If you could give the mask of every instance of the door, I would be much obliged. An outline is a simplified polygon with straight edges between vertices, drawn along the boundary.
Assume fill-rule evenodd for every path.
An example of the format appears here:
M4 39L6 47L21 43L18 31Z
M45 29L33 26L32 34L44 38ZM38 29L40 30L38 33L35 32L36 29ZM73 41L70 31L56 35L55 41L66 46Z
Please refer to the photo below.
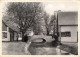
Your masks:
M14 32L10 32L10 41L14 41Z

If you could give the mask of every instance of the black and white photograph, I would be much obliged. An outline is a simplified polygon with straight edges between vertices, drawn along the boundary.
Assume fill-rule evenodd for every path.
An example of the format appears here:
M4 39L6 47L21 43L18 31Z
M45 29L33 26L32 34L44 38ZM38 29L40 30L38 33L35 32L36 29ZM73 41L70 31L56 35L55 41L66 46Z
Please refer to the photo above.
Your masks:
M5 2L1 4L3 5L2 9L2 42L1 40L2 44L2 55L78 55L78 6L76 2Z

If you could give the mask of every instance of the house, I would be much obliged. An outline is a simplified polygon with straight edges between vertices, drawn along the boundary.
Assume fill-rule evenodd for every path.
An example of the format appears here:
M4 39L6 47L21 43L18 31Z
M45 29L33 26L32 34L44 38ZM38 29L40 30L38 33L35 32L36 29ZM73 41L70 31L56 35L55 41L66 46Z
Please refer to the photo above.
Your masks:
M7 20L4 20L3 18L2 23L2 41L17 41L18 40L18 36L19 28L17 27L18 25L11 21Z
M63 11L59 11L61 12L57 12L57 15L58 19L57 17L58 21L58 28L59 36L59 40L62 42L78 42L78 12L76 11L67 11L69 12L65 11L67 12Z

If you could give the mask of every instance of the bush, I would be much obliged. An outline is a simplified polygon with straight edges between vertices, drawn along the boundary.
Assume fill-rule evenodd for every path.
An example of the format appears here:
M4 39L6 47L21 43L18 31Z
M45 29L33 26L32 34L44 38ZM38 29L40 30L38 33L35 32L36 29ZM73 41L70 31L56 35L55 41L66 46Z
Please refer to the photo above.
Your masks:
M70 46L65 44L61 44L63 45L60 45L60 49L68 52L73 54L78 55L78 48L74 46Z

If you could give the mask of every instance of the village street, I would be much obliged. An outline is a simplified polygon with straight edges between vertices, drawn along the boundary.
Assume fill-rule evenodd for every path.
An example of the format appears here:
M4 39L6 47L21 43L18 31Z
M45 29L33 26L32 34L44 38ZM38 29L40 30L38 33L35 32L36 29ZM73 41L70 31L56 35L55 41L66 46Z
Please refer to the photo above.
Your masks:
M57 54L56 51L56 47L51 45L50 43L43 43L45 44L37 43L31 43L29 48L26 52L25 54L24 48L26 43L24 42L2 42L2 54L4 55L8 55L6 54L11 55L31 55L29 54L34 55L56 55Z
M50 2L52 3L48 2L47 3L45 2L9 2L5 3L3 3L4 7L1 9L3 10L2 13L2 55L78 55L78 10L77 6L78 6L77 4L72 2L67 3L59 2L61 3L55 2ZM67 8L69 9L66 9Z

